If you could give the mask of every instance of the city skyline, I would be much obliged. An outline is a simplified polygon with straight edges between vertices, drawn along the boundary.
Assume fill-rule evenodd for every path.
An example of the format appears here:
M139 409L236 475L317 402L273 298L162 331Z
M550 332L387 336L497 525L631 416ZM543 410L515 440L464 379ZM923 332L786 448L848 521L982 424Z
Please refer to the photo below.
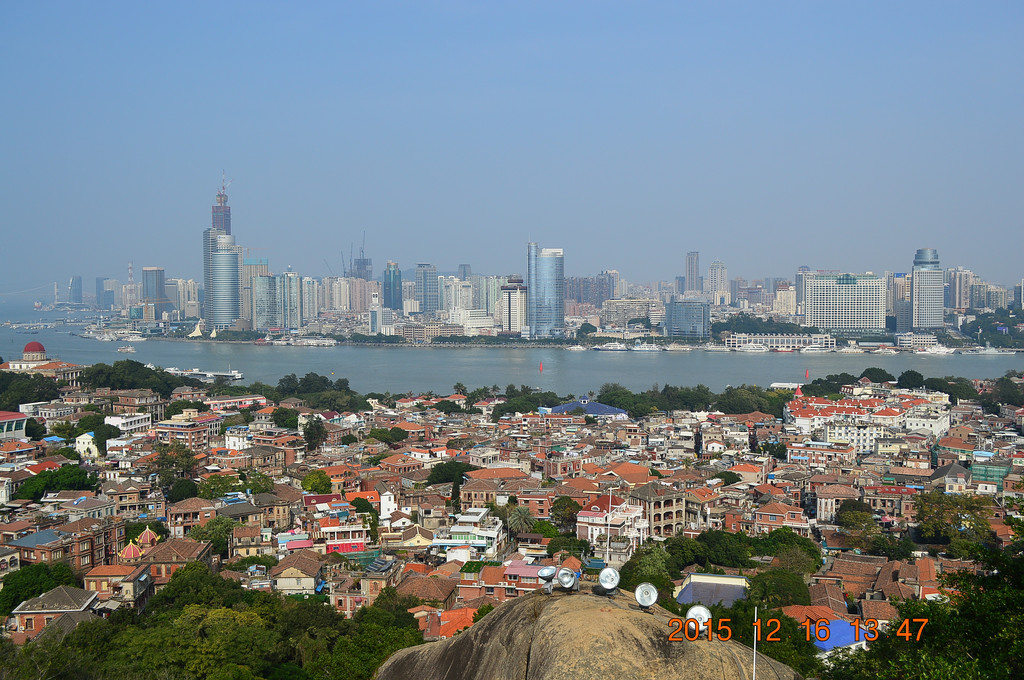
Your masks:
M199 280L191 252L224 168L231 184L237 241L300 272L329 274L366 235L366 253L378 263L432 261L444 272L466 262L497 272L521 272L521 243L535 239L565 247L570 277L615 268L628 280L668 280L683 273L685 253L696 250L750 278L787 274L800 266L854 272L906 271L907 252L926 246L1004 286L1022 277L1012 248L999 247L1018 230L1024 209L1021 180L1024 47L1018 39L1024 8L1011 4L957 8L910 2L891 7L792 6L562 5L403 7L309 5L295 8L227 4L206 10L200 23L190 7L27 5L5 8L0 30L10 100L33 103L0 111L0 121L12 133L0 186L8 251L30 253L44 245L51 270L121 278L128 260ZM55 278L24 257L9 263L0 294L48 284Z

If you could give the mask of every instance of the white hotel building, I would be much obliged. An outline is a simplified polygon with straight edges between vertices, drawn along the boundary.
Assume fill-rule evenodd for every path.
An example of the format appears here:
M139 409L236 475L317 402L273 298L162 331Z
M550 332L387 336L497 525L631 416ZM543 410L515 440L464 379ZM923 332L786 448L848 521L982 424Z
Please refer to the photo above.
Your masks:
M879 331L885 329L885 280L871 274L834 274L806 273L804 284L804 325L826 330L857 331Z

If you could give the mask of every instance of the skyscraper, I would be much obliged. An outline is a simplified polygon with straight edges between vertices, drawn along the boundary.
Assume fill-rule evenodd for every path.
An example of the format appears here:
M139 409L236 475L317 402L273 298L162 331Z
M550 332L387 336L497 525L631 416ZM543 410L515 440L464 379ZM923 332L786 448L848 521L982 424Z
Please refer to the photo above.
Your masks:
M528 243L527 309L527 324L530 330L530 336L534 338L561 337L564 332L565 282L564 275L564 257L563 250L559 248L539 248L536 243Z
M686 288L685 292L702 292L701 279L699 263L699 252L695 251L687 252L685 266L685 284Z
M457 277L461 280L465 281L469 279L472 274L472 269L470 264L459 264L457 270Z
M914 329L942 329L944 320L944 273L941 269L936 249L924 248L916 251L912 273L911 286L911 301L913 318L912 325Z
M361 250L361 257L353 259L353 267L351 275L352 277L369 281L373 279L373 275L372 258L365 257Z
M419 304L421 313L430 314L436 313L439 308L440 301L439 290L439 284L435 265L428 263L418 263L415 274L416 278L416 299Z
M801 309L804 303L805 287L804 282L806 276L811 272L810 267L803 265L798 268L795 277L796 299L796 303L799 311Z
M730 288L727 267L723 262L716 260L710 265L706 285L710 300L713 305L726 305L730 304Z
M76 304L81 304L83 301L83 291L82 276L76 275L71 277L69 284L69 289L68 302Z
M234 236L219 234L210 252L210 287L206 294L206 322L215 329L230 328L241 316L241 300L240 289L242 265L242 248L234 244ZM207 232L220 232L220 230L210 228Z
M396 262L388 261L383 275L382 296L382 301L383 307L394 310L401 311L403 308L402 302L403 298L402 291L402 278L401 271Z
M226 193L227 184L222 179L222 186L216 195L216 204L212 206L212 228L219 229L229 236L231 233L231 208L227 205L228 201L228 197Z
M165 270L160 267L143 267L142 295L143 313L143 318L147 320L161 320L164 312L169 312L171 305L166 293Z
M283 324L281 316L281 302L278 286L278 277L269 275L256 275L251 278L251 296L252 306L251 315L252 329L257 330L263 330L280 328Z
M501 286L501 328L503 333L519 335L526 324L527 310L527 289L521 277L510 277L506 285Z
M241 318L251 322L252 316L252 278L256 276L264 276L269 275L269 262L267 258L254 258L244 257L242 265L241 288Z
M279 278L278 283L282 304L281 313L283 326L292 329L299 329L302 325L302 302L301 279L298 272L286 271Z

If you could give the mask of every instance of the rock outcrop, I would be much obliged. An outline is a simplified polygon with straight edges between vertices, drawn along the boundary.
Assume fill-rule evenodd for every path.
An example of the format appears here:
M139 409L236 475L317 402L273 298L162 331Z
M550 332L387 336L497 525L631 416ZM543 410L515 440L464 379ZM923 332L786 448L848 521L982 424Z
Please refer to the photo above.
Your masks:
M377 680L630 680L634 679L749 680L753 664L753 651L738 643L705 640L670 642L672 614L656 606L649 613L641 611L629 593L610 598L587 593L555 593L549 596L538 592L503 603L471 628L450 639L398 651L378 670ZM799 680L800 676L786 666L759 654L757 660L757 677L766 680Z

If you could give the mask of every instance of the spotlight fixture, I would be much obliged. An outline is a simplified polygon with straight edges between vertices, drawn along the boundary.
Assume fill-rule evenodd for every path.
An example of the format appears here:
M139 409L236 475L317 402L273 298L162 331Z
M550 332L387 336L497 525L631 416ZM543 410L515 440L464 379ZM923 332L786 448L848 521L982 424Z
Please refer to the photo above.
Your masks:
M561 587L567 590L572 590L578 588L578 577L576 573L570 569L563 567L558 570L556 577L556 579Z
M613 595L621 579L617 570L611 567L606 567L600 571L598 578L599 585L606 595Z
M702 632L706 631L712 617L711 613L708 608L702 605L694 605L687 610L685 617L687 621L688 630L693 634L698 635Z
M634 596L638 604L642 610L647 611L657 601L658 595L657 588L648 582L644 582L637 586L634 592Z
M541 568L538 572L538 577L544 582L543 589L546 594L551 594L553 589L553 581L558 570L555 566L548 565Z

